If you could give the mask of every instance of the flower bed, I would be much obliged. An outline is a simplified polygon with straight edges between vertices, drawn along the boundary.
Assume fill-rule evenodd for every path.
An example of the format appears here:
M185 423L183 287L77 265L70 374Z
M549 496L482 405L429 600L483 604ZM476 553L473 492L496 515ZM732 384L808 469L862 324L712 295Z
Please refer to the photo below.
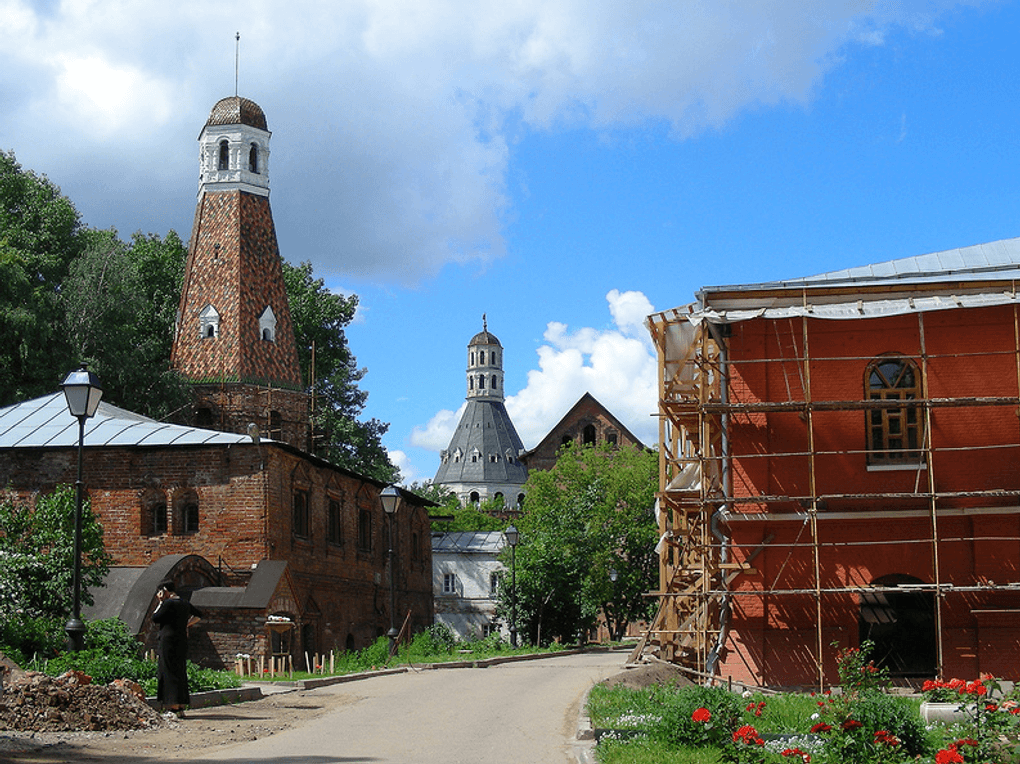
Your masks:
M730 762L739 764L893 764L910 761L925 764L995 764L1020 761L1020 702L994 678L927 686L926 697L951 688L954 708L961 710L958 722L926 724L921 720L919 699L889 694L887 673L868 659L869 644L860 649L842 650L837 658L841 684L837 690L816 695L734 695L723 688L685 687L657 687L643 690L603 689L592 693L588 711L598 726L621 728L625 731L600 740L596 751L600 764L621 764L633 762Z

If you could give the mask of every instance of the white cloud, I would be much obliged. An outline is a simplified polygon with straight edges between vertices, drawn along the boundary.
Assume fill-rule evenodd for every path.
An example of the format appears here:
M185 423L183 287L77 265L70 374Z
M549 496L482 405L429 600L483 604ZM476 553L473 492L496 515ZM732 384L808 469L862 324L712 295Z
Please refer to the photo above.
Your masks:
M425 426L413 428L410 438L411 445L437 452L441 451L449 445L453 432L463 413L466 406L466 402L455 411L443 410L436 413Z
M616 328L601 330L585 327L572 331L563 323L549 321L544 337L546 343L538 348L538 368L528 372L526 388L506 399L506 407L526 448L534 447L585 392L589 392L612 412L640 439L648 445L653 445L657 438L656 421L653 416L657 408L656 355L641 321L655 309L642 292L621 292L614 289L605 296ZM446 448L463 411L463 406L456 412L441 410L423 427L414 429L411 439L413 445L435 451Z
M511 146L523 131L570 124L607 130L662 120L681 138L721 125L744 109L785 101L805 103L847 44L881 45L893 28L934 35L941 12L962 2L931 0L791 3L785 0L734 3L590 0L477 0L354 0L344 3L298 0L286 4L183 1L175 3L0 0L0 91L4 95L0 139L26 166L51 175L78 204L90 224L163 231L170 225L186 231L191 219L195 171L178 158L195 152L195 137L214 102L234 89L234 29L241 29L240 90L264 106L274 135L274 186L290 221L287 247L322 273L413 282L438 272L446 262L485 262L504 253L503 226L511 215L505 189Z

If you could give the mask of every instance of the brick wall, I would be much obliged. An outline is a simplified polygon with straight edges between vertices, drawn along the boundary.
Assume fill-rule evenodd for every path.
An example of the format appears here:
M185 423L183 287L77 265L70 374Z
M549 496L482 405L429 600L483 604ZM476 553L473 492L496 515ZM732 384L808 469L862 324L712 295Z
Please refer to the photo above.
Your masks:
M158 448L86 448L84 480L95 511L103 527L106 546L119 566L146 566L169 554L198 554L227 575L224 585L243 585L253 565L265 559L286 560L294 592L290 615L302 627L311 625L295 643L295 650L324 651L351 645L360 649L388 630L390 624L388 563L389 527L378 499L379 486L325 463L271 444ZM410 611L410 625L414 632L432 624L430 524L425 509L405 503L397 513L394 528L398 629ZM0 482L28 494L76 480L76 449L10 451L0 463ZM308 527L303 535L294 534L294 492L301 491L308 496ZM340 539L329 541L329 501L340 509ZM160 531L153 523L153 504L164 500L168 514L167 528ZM199 522L196 530L185 530L184 506L197 500ZM364 516L371 528L359 545L359 519ZM265 618L268 613L236 615L240 619ZM222 645L235 638L222 634Z
M814 411L812 420L816 453L815 467L815 494L852 494L852 498L829 498L820 506L818 567L821 588L866 586L885 577L906 576L928 584L934 581L931 505L927 497L878 498L869 493L927 493L930 477L937 493L1020 489L1020 476L1015 469L1020 433L1015 406L936 407L930 414L934 454L926 469L868 470L865 412ZM871 358L890 352L921 361L921 334L917 315L855 321L808 321L809 378L798 358L805 354L801 322L747 321L733 326L729 342L732 402L803 401L808 378L812 401L858 401L865 397L865 368ZM803 512L811 493L807 419L799 412L733 414L731 418L734 494L745 497L765 495L789 497L787 501L737 504L733 510L749 516L730 522L738 560L773 533L775 537L752 564L760 572L738 577L734 585L742 591L812 589L816 583L811 533ZM927 395L931 398L1017 396L1018 385L1013 309L996 307L928 313L923 318L927 356ZM721 662L721 673L741 680L767 684L810 685L816 682L817 612L813 595L734 596L730 637ZM940 496L938 500L939 580L961 589L1020 581L1020 528L1014 496ZM1020 591L948 591L940 602L944 675L975 678L980 671L1014 676L1020 661L1020 644L1008 629L1020 610ZM862 633L862 603L855 593L831 593L822 595L823 657L827 681L836 681L833 640L844 646L857 645ZM755 512L767 513L773 520L750 519Z

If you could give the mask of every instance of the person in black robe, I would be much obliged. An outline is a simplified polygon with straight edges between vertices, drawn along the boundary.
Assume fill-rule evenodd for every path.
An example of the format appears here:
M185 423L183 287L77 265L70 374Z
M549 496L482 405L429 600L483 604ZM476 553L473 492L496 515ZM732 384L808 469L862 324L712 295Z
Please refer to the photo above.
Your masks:
M183 717L183 709L190 703L190 698L186 666L188 650L187 628L200 619L203 614L188 601L177 595L173 581L165 580L160 585L157 595L158 604L152 616L152 621L159 626L158 645L158 675L157 698L165 708Z

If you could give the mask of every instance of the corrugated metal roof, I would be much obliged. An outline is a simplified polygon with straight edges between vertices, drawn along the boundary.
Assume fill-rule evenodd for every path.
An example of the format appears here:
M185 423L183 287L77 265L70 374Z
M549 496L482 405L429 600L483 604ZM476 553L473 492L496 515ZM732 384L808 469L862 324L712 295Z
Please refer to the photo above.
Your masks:
M1005 240L829 272L803 278L759 283L704 287L698 292L699 303L663 313L671 320L683 318L695 324L705 320L715 323L731 323L760 318L776 319L803 316L821 319L860 319L970 307L987 307L1018 302L1017 284L1020 280L1020 238Z
M488 532L452 532L434 535L432 539L432 547L433 553L477 553L498 554L504 546L505 541L503 533L498 531Z
M829 272L802 278L759 283L723 286L706 286L701 291L707 293L721 291L753 291L767 289L798 288L817 286L833 287L885 283L919 283L996 280L1020 280L1020 238L1008 239Z
M102 446L170 446L251 443L248 435L220 432L159 422L109 404L101 402L95 416L86 421L84 444L91 447ZM23 448L58 448L75 447L78 443L78 420L69 413L63 393L58 393L0 408L0 449Z

